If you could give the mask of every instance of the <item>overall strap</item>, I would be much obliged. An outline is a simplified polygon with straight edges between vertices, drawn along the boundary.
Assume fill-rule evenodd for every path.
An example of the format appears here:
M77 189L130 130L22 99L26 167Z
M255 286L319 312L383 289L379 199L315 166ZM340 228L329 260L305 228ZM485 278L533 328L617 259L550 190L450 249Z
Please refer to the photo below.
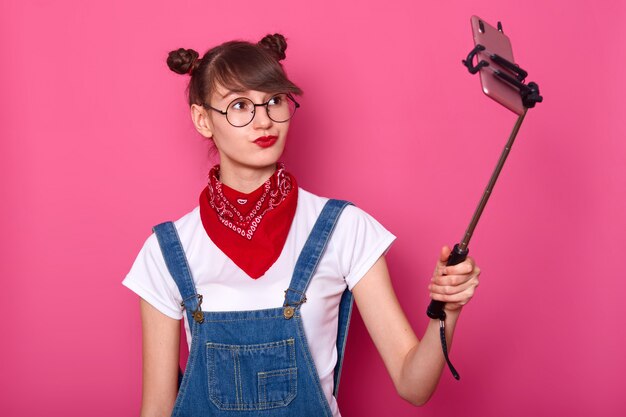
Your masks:
M153 227L153 230L156 235L161 251L167 267L179 290L183 300L181 307L186 308L189 315L190 324L192 318L200 323L203 321L203 316L200 308L202 300L202 296L197 294L195 286L185 254L176 229L172 222L165 222ZM194 329L191 325L189 329Z
M330 199L326 203L313 227L297 260L289 287L285 292L285 306L290 306L297 308L306 301L305 293L311 279L315 272L341 213L345 207L351 203L341 200Z
M285 314L286 319L293 314L293 308L298 309L300 305L306 301L305 293L311 279L315 272L339 217L345 207L352 203L345 201L332 199L327 202L319 216L303 248L297 261L289 288L285 292L285 313L287 313L287 309L292 308L292 314ZM339 307L337 344L337 362L334 372L334 386L333 395L337 395L339 383L353 302L352 294L347 288L342 295Z

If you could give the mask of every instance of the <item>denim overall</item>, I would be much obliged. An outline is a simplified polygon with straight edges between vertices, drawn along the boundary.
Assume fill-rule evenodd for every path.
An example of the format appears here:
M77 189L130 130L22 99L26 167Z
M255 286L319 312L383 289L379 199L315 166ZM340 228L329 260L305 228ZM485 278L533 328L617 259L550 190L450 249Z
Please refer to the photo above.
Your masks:
M211 312L201 310L202 296L197 293L182 246L173 223L167 222L154 227L166 264L180 291L190 324L192 339L186 370L180 384L172 416L227 416L231 417L274 416L332 416L328 402L325 397L303 328L300 306L306 301L306 290L342 211L349 202L329 199L317 220L298 258L289 287L286 291L283 307L249 311ZM339 308L339 327L337 339L337 364L334 371L334 388L333 395L337 395L340 374L352 306L352 293L346 289L342 296Z

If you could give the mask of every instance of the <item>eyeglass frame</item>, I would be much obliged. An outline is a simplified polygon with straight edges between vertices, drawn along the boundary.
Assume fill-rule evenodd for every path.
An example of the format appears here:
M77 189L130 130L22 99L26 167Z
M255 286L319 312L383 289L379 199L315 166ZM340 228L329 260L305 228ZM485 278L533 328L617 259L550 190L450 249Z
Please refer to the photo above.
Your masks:
M250 99L246 97L241 96L236 98L230 102L227 106L227 110L223 111L212 106L207 103L203 102L202 105L204 108L213 110L225 116L229 124L234 127L244 127L248 125L253 121L256 114L256 108L262 106L266 107L266 113L269 119L276 123L284 123L290 120L300 106L300 105L293 97L290 93L278 93L271 96L266 102L257 104ZM233 103L240 99L244 99L248 100L252 103L253 107L253 113L250 121L243 125L239 126L232 124L228 118L228 110ZM282 94L286 94L284 95L295 104L295 108L293 113L288 119L281 121L277 121L272 118L268 107L270 100L278 95Z

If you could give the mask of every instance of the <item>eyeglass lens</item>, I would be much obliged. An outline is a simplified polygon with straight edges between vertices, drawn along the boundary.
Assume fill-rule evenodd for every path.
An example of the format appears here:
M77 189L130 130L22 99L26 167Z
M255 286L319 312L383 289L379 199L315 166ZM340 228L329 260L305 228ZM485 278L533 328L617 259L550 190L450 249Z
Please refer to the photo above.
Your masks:
M243 97L237 99L230 103L227 109L227 119L233 126L240 127L247 125L253 120L257 106L248 98ZM270 98L265 106L267 110L268 117L275 122L285 122L292 117L296 110L296 105L294 101L289 98L287 94L278 94Z

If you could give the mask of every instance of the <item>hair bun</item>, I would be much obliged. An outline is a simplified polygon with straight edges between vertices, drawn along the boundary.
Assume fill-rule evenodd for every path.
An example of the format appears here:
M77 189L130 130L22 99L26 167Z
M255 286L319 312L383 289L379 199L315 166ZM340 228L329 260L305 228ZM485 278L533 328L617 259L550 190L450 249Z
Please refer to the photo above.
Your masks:
M192 74L194 70L198 67L199 63L198 59L199 55L195 50L189 49L179 48L179 49L169 52L167 60L167 64L170 69L175 72L179 74Z
M259 40L258 45L267 50L279 61L280 61L286 58L285 51L287 48L287 43L285 37L280 34L276 33L272 35L268 33L260 42Z

